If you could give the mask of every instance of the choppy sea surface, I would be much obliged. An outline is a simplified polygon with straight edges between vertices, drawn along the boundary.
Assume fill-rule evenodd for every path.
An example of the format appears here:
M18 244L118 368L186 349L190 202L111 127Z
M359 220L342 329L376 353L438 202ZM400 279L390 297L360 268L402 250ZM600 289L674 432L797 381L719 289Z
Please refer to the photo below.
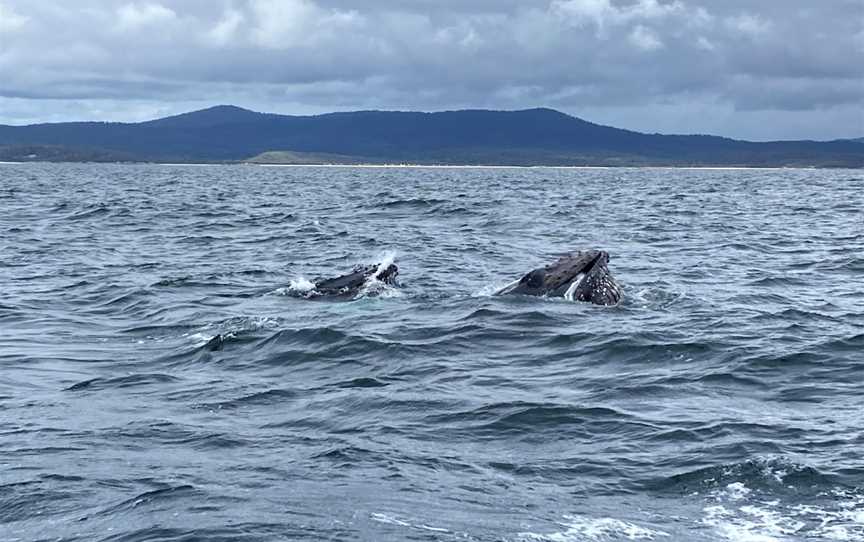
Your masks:
M283 540L444 541L731 541L864 540L864 174L857 170L510 169L189 167L145 165L1 164L0 169L0 538L4 541L279 541ZM611 252L610 270L623 285L625 301L613 309L549 299L490 296L495 289L567 251L597 247ZM393 256L403 285L345 302L301 299L291 295L292 285ZM225 338L220 350L206 344L217 334Z

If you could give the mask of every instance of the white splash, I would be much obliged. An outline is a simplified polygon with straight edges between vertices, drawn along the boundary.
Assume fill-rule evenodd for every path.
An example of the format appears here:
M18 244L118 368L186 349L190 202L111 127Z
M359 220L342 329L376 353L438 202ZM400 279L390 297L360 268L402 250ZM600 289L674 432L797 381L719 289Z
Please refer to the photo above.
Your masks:
M711 527L724 539L737 542L784 542L788 540L790 535L794 535L803 527L804 523L785 517L777 511L754 505L746 505L736 509L731 509L719 504L710 506L704 508L705 516L701 522Z
M313 290L315 287L314 283L313 283L304 277L298 276L289 282L288 290L294 292L304 293Z
M376 258L379 262L378 266L374 274L371 274L365 281L363 285L353 299L355 300L373 296L384 298L402 297L402 291L389 285L377 278L382 274L394 263L397 256L395 251L389 250L382 253Z
M378 258L380 262L377 269L375 274L376 276L384 272L388 267L394 263L396 258L397 254L394 250L389 250L382 253Z
M736 483L731 483L726 486L726 493L729 499L735 501L740 500L744 498L752 491L743 484L744 483L738 482L734 482Z
M513 281L504 285L489 285L485 286L480 290L473 295L473 297L491 297L504 290L506 290L516 286L521 280L521 278Z

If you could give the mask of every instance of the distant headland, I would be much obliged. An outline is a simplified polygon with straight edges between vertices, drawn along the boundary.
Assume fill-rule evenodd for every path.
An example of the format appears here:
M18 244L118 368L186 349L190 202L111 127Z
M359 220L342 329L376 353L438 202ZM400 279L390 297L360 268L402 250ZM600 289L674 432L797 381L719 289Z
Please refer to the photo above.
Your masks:
M543 108L514 111L469 110L434 112L361 111L302 116L259 113L233 106L215 107L141 123L76 122L14 126L0 125L0 161L148 162L291 164L390 164L538 166L819 167L864 167L864 140L751 142L706 135L675 135L647 134L595 124L554 110Z

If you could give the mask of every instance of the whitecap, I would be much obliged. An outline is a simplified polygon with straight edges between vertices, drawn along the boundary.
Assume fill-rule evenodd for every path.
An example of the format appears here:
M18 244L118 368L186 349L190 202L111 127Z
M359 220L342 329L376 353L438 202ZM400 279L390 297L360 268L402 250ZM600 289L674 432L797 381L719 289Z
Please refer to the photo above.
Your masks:
M428 525L424 523L414 523L396 518L390 515L382 513L372 513L369 518L377 522L387 524L410 528L425 531L440 533L453 533L449 529ZM458 533L462 535L466 533Z
M864 540L864 496L850 491L836 490L819 495L827 499L823 504L791 505L776 499L768 500L754 497L755 493L741 483L733 483L715 491L709 496L712 502L703 508L702 524L709 527L723 540L738 542L789 542L802 539L852 541ZM772 469L765 475L772 476L777 473L777 469Z
M593 518L585 516L565 516L564 530L552 533L519 533L517 536L520 541L529 542L574 542L601 541L622 539L631 540L655 540L659 537L669 537L670 535L662 531L652 529L619 519L611 518Z

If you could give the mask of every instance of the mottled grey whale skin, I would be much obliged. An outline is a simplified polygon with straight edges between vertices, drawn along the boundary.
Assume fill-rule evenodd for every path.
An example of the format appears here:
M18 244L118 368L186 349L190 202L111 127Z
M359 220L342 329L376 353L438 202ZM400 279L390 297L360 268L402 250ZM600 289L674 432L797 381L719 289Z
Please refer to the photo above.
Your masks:
M608 306L617 305L622 299L622 290L608 269L609 256L608 252L597 250L585 250L571 253L544 267L530 271L519 280L498 291L495 295L506 295L515 294L550 297L560 297L570 300Z
M303 296L311 299L320 298L354 298L372 277L383 283L396 286L396 278L398 274L398 268L394 263L383 267L379 264L356 266L350 273L333 278L323 279L315 279L314 288L303 294Z

